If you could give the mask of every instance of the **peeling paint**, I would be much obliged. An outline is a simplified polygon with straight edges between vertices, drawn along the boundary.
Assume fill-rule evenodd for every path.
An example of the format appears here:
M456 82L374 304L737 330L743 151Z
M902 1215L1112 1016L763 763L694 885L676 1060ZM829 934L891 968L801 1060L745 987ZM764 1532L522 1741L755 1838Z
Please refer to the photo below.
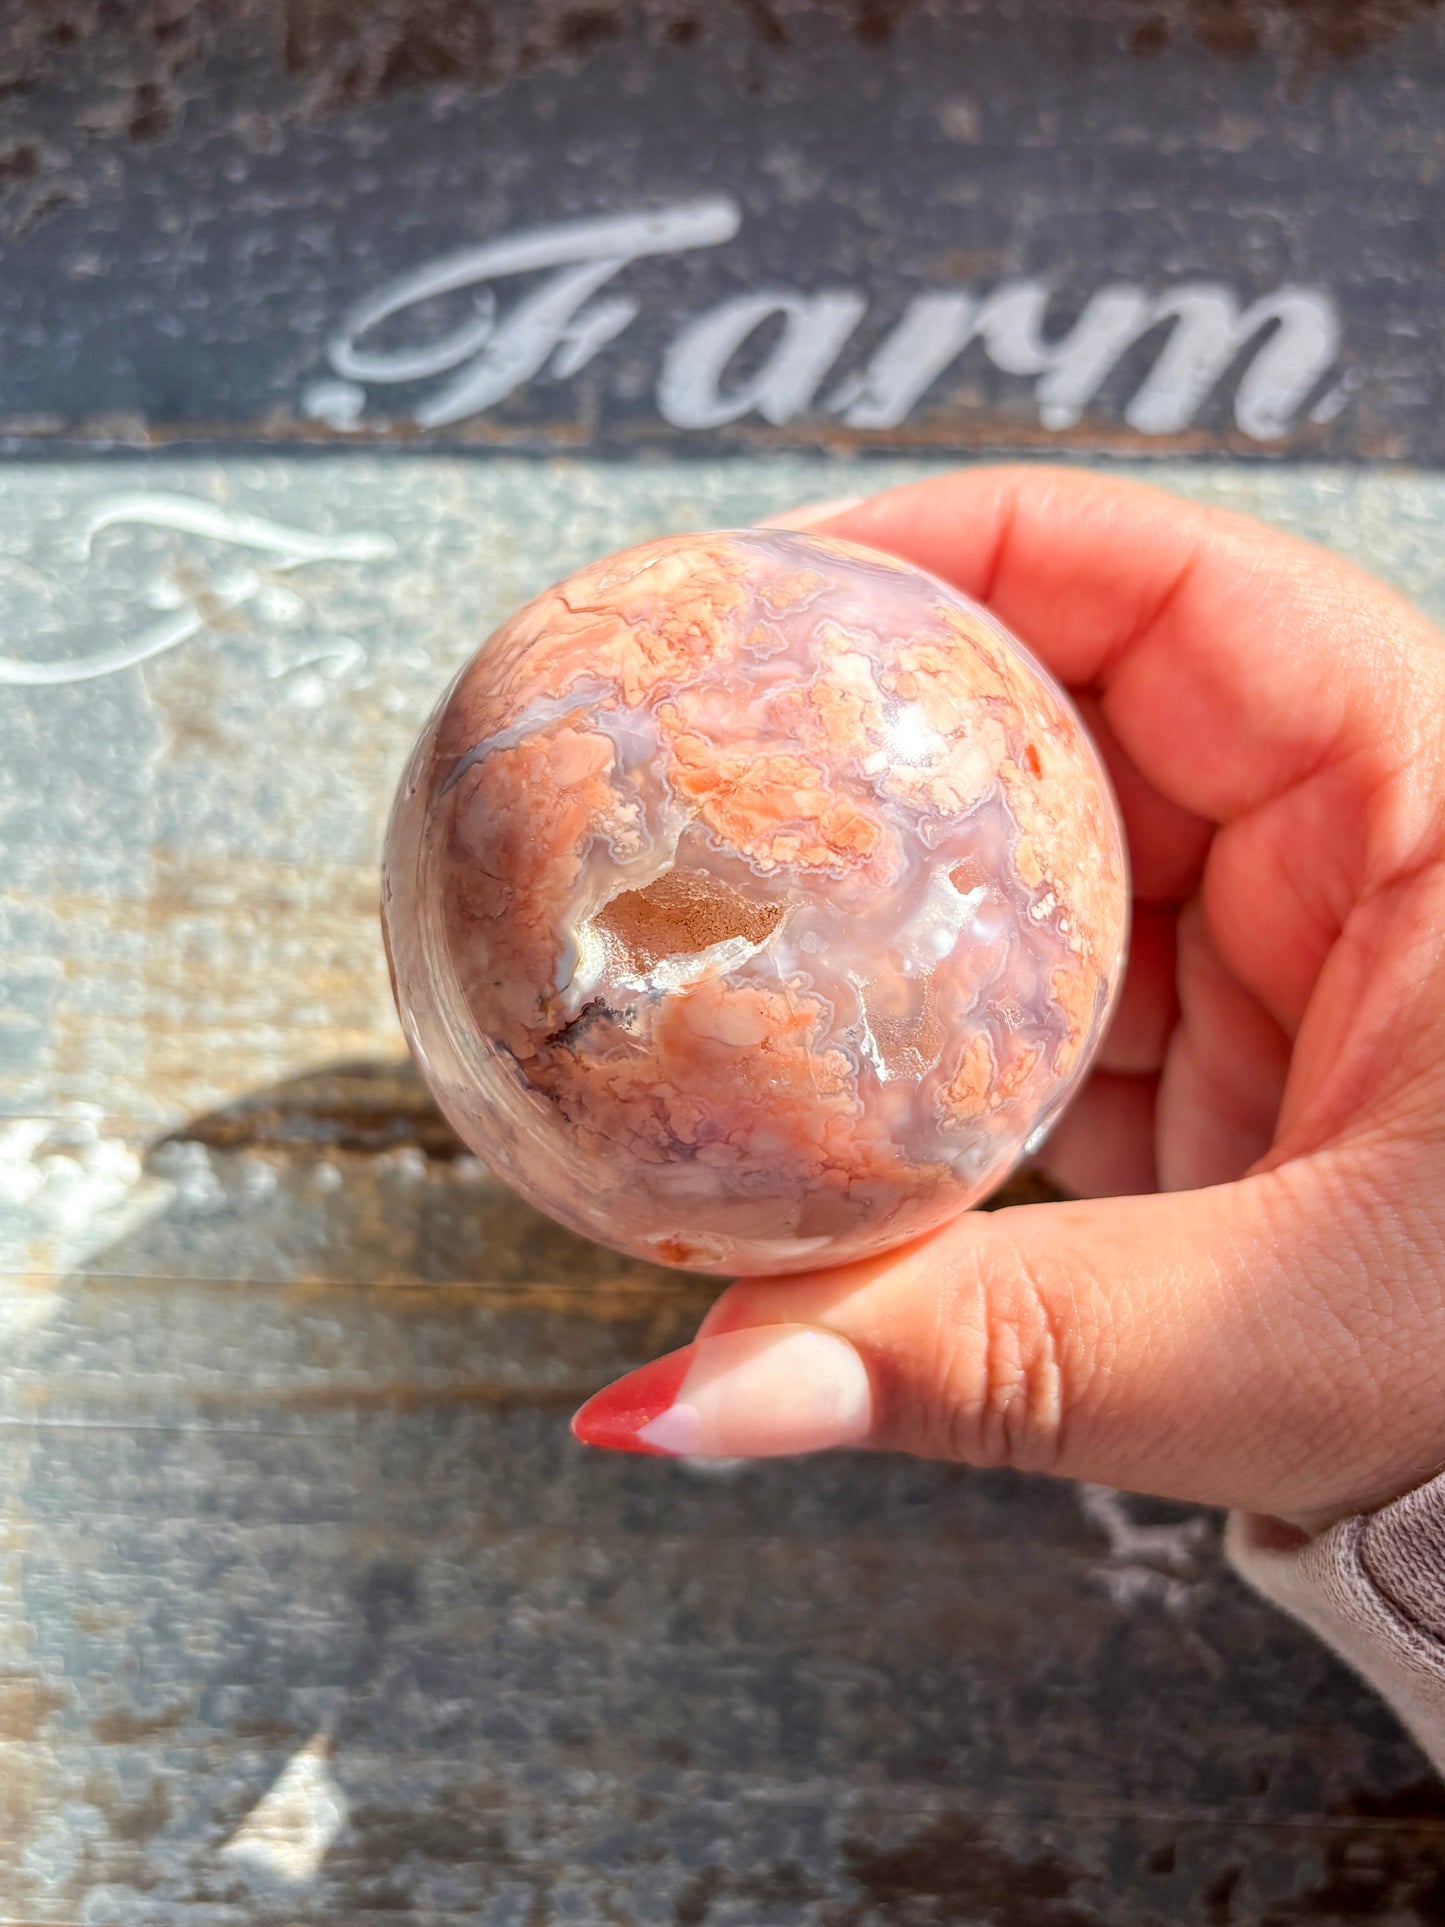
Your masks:
M289 1885L303 1885L314 1879L333 1843L347 1821L347 1801L330 1773L331 1745L323 1735L316 1735L294 1754L276 1780L219 1852L247 1868Z
M1126 1495L1097 1484L1083 1484L1077 1487L1079 1503L1086 1518L1107 1536L1109 1557L1094 1569L1115 1604L1127 1608L1145 1600L1155 1600L1176 1611L1185 1604L1201 1573L1200 1551L1214 1529L1204 1515L1169 1524L1140 1525L1131 1516Z
M98 502L141 485L301 529L375 529L396 543L389 559L300 569L243 611L137 672L70 687L6 688L0 710L0 1174L6 1242L0 1296L0 1907L18 1919L175 1927L215 1919L685 1922L1065 1921L1104 1912L1119 1926L1382 1912L1410 1927L1436 1919L1445 1817L1416 1790L1421 1763L1363 1684L1224 1573L1213 1531L1177 1506L874 1453L752 1465L735 1477L583 1452L565 1423L582 1394L690 1338L716 1288L591 1247L531 1212L458 1148L401 1055L377 935L375 854L390 793L414 731L449 674L502 613L582 559L663 529L732 524L857 487L833 462L770 452L729 462L543 465L366 456L29 465L0 476L0 632L34 655L150 618L136 591L210 538L139 526L80 541ZM1427 476L1176 465L1164 475L1177 490L1258 513L1382 568L1422 606L1445 612L1445 481ZM365 656L334 679L303 659L349 638ZM287 665L326 684L312 709L286 701ZM869 471L890 484L935 471L915 460ZM1049 1195L1025 1175L1012 1198Z

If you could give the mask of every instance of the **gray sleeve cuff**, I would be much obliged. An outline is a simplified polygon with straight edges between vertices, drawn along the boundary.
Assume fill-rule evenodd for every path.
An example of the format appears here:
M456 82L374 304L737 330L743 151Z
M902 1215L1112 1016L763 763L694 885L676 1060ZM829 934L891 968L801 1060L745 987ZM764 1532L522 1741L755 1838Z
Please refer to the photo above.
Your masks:
M1236 1569L1260 1593L1308 1626L1382 1694L1439 1770L1445 1773L1445 1474L1372 1514L1348 1518L1312 1538L1275 1520L1237 1513L1230 1517L1225 1546Z

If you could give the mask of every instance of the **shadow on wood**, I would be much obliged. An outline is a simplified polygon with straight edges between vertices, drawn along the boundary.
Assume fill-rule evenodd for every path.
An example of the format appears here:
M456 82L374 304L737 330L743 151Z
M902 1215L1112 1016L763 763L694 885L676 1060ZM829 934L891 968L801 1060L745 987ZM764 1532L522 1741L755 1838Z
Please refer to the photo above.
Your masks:
M332 1066L226 1105L154 1146L127 1227L59 1284L14 1295L0 1439L6 1481L0 1722L0 1900L31 1922L261 1923L674 1922L689 1927L920 1927L956 1920L1045 1927L1434 1918L1444 1828L1415 1756L1377 1703L1301 1633L1242 1593L1181 1509L1130 1500L1120 1518L1182 1535L1167 1581L1060 1484L863 1455L711 1470L583 1453L565 1426L570 1406L610 1375L687 1338L716 1285L603 1252L530 1211L459 1150L405 1064Z

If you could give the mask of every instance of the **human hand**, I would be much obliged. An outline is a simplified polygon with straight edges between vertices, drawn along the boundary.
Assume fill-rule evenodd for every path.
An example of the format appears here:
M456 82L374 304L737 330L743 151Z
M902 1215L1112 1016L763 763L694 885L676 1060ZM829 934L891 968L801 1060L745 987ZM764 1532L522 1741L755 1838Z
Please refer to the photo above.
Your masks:
M584 1441L634 1450L754 1457L850 1443L1047 1472L1263 1512L1310 1526L1384 1502L1445 1465L1445 643L1408 604L1336 557L1250 521L1112 478L1040 468L970 469L856 503L808 526L907 558L988 604L1075 693L1112 772L1128 832L1136 898L1132 953L1117 1015L1088 1081L1039 1161L1078 1200L966 1215L915 1245L853 1265L728 1288L691 1345L597 1395L574 1422Z

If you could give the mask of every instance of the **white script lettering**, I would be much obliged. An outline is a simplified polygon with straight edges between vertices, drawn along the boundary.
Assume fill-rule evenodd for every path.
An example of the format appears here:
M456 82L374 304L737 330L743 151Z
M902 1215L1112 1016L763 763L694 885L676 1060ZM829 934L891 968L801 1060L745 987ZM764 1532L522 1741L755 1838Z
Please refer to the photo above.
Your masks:
M368 562L389 558L396 549L391 536L370 532L313 533L197 498L163 491L135 491L115 495L98 504L86 524L81 558L89 558L97 538L108 530L136 526L177 531L258 553L271 559L275 575L324 561ZM0 654L0 685L39 687L60 686L99 679L155 659L195 637L218 618L242 607L265 588L264 577L247 571L227 588L212 590L203 601L193 600L126 641L75 658L45 661Z
M1133 283L1108 283L1091 296L1070 326L1051 335L1046 324L1053 290L1041 279L1020 277L987 290L939 289L916 294L862 366L844 373L818 398L869 309L865 295L847 288L808 293L778 287L728 296L685 322L661 352L655 402L664 421L685 432L717 429L755 414L776 428L824 413L861 432L900 428L953 363L973 346L998 373L1030 380L1040 425L1063 432L1082 421L1131 352L1159 337L1153 358L1122 408L1123 421L1141 437L1179 435L1237 365L1232 413L1242 434L1261 442L1287 435L1339 356L1343 337L1335 304L1327 292L1285 285L1245 305L1220 282L1189 280L1157 293ZM544 373L563 381L580 372L639 317L639 304L626 294L600 295L604 286L637 260L718 246L741 232L742 209L729 197L716 196L663 209L536 228L447 256L397 279L357 304L328 347L335 380L318 381L307 396L309 412L339 428L363 427L367 389L447 377L408 411L422 429L443 427L480 414ZM365 341L418 304L469 290L472 312L422 345L386 348ZM502 310L496 283L532 273L542 276ZM1327 421L1349 393L1345 384L1316 404L1311 419ZM728 372L764 334L768 345L732 380Z
M806 297L786 292L766 292L725 301L684 327L664 356L657 398L662 417L679 428L700 429L723 425L755 411L775 426L785 424L808 411L819 386L867 308L863 296L845 291ZM726 367L750 336L775 315L784 318L783 335L756 373L730 392L721 386Z
M400 278L358 304L328 349L331 366L340 377L359 383L405 383L460 368L460 373L415 410L420 427L444 426L485 410L540 372L555 351L559 376L574 374L636 317L637 304L620 298L587 311L586 301L631 262L649 255L681 253L727 241L738 232L742 216L734 201L718 197L655 212L563 223L458 252ZM445 335L419 349L366 352L358 339L415 304L467 288L482 290L474 299L475 312ZM546 268L554 272L499 322L490 282Z

